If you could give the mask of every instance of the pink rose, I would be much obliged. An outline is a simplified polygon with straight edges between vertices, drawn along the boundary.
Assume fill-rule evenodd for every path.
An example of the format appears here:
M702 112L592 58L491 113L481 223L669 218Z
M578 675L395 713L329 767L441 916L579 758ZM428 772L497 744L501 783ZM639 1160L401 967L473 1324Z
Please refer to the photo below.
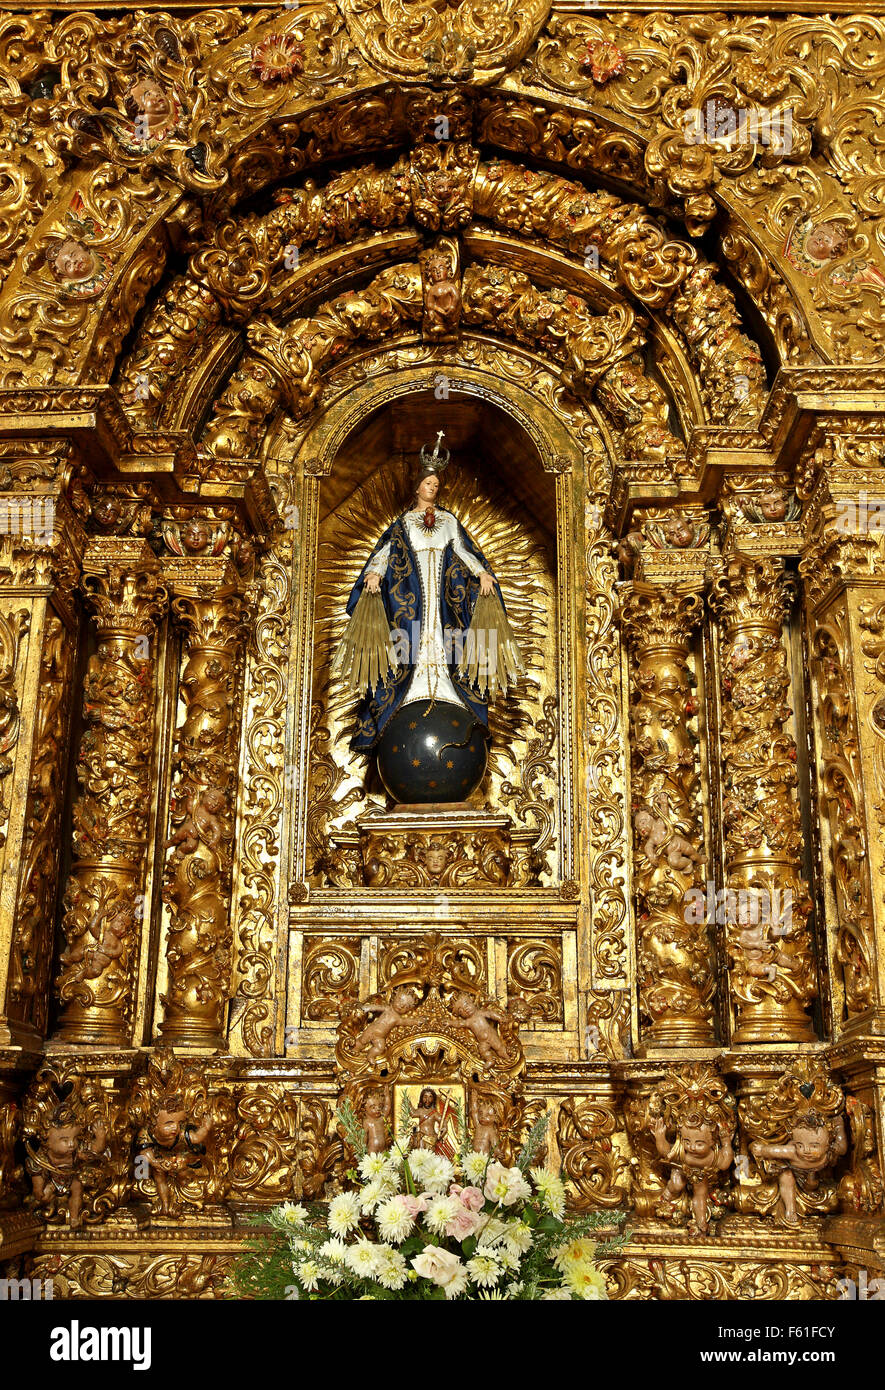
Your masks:
M404 1209L413 1220L420 1214L426 1212L428 1208L428 1201L425 1195L417 1196L410 1194L401 1194L398 1199Z
M470 1211L477 1212L481 1210L485 1200L482 1191L477 1187L473 1186L461 1187L455 1183L450 1190L450 1195L457 1196L465 1207Z
M476 1233L480 1223L480 1219L476 1213L463 1206L446 1225L445 1230L446 1235L461 1241Z

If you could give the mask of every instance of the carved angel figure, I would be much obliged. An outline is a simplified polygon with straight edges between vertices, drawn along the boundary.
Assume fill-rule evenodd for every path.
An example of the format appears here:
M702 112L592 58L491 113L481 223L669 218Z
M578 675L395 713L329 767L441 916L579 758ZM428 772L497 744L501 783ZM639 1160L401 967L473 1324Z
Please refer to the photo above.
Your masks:
M50 1071L39 1076L25 1105L23 1123L25 1135L26 1169L32 1184L32 1201L44 1209L50 1218L66 1208L71 1229L77 1229L83 1224L85 1195L107 1185L110 1173L109 1162L107 1115L103 1097L97 1087L71 1079L64 1080Z
M377 1015L363 1030L354 1043L354 1050L359 1051L367 1051L370 1058L376 1058L383 1055L389 1034L394 1026L405 1021L406 1017L420 1002L417 994L413 989L403 986L394 990L389 1003L376 999L357 1005L360 1012Z
M451 1004L451 1013L460 1019L475 1037L480 1055L484 1061L492 1063L507 1058L507 1050L501 1039L496 1024L506 1021L506 1016L499 1008L489 1005L480 1007L472 996L463 991L455 996Z
M808 1110L794 1121L789 1141L779 1144L755 1140L750 1143L750 1152L757 1160L775 1160L778 1165L777 1171L778 1187L782 1219L786 1225L798 1225L797 1190L813 1192L820 1186L821 1174L846 1152L848 1146L843 1117L839 1114L829 1119L814 1110Z
M384 1152L389 1146L388 1131L388 1121L390 1110L390 1093L381 1087L370 1090L366 1096L360 1120L364 1134L367 1152L371 1154Z
M696 1113L685 1117L677 1126L674 1141L669 1140L667 1122L662 1115L655 1120L653 1134L658 1155L670 1164L669 1177L663 1193L664 1203L672 1203L689 1185L692 1191L691 1203L695 1224L700 1234L707 1234L709 1217L709 1201L711 1186L732 1164L734 1155L731 1139L723 1125L715 1127L702 1113Z

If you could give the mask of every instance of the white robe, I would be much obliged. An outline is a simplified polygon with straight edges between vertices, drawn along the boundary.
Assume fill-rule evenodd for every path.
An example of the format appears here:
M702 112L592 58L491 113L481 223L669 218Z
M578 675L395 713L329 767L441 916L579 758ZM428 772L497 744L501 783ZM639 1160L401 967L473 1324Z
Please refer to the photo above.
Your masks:
M451 543L455 554L474 576L484 573L483 567L463 546L455 517L449 512L435 508L437 524L433 532L427 532L423 525L423 509L407 513L403 521L418 565L423 597L423 620L417 654L411 680L402 705L426 700L445 701L467 708L463 699L456 690L450 677L441 616L441 595L443 556L447 545ZM367 571L383 577L387 568L391 546L389 541L373 555Z

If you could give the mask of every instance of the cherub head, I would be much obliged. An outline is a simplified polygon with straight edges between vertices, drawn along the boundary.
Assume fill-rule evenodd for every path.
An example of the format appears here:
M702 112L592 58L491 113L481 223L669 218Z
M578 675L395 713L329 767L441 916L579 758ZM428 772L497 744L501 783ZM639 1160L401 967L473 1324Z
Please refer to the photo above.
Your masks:
M694 529L685 519L679 516L665 518L661 523L661 530L669 546L677 548L686 548L692 546L694 539Z
M827 1155L831 1141L830 1131L823 1117L817 1111L809 1111L794 1123L791 1138L797 1160L807 1162L821 1162Z
M703 1163L713 1156L716 1146L712 1125L700 1115L695 1114L687 1117L679 1126L679 1133L683 1154L688 1161L696 1163Z
M807 255L816 260L822 261L836 258L844 253L848 246L848 235L844 227L836 221L828 220L813 226L805 236L804 249Z
M781 489L771 488L760 495L758 501L759 509L766 521L776 522L783 520L787 511L787 496Z
M175 104L157 81L151 77L139 77L130 87L126 95L124 103L127 114L134 122L140 116L147 117L148 128L171 122L175 116Z
M427 269L428 276L432 283L436 283L450 279L452 274L451 263L447 256L440 254L436 254L428 258Z
M439 875L445 867L448 857L448 851L446 846L442 841L434 840L426 847L424 858L425 866L432 875Z
M383 1092L378 1089L374 1089L367 1094L365 1102L365 1111L368 1116L372 1118L378 1118L383 1116L385 1108Z
M218 788L208 788L202 794L200 800L202 807L207 811L213 814L219 814L225 809L227 802L226 792Z
M476 1103L476 1114L477 1118L481 1123L486 1125L496 1123L497 1119L497 1108L493 1100L488 1097L480 1097Z
M54 1161L63 1162L76 1152L82 1132L82 1125L75 1119L71 1110L66 1106L61 1106L53 1112L47 1129L45 1143L47 1151Z
M399 1014L410 1013L418 1004L418 998L414 990L405 986L395 988L391 996L391 1002L393 1007Z
M157 1112L151 1128L152 1137L163 1147L169 1147L179 1139L186 1117L186 1112L180 1105L179 1101L176 1097L163 1102Z
M45 250L45 260L54 277L60 282L80 283L89 280L97 272L98 266L94 253L78 238L69 236L59 240L51 241Z
M180 535L181 542L185 549L192 553L199 553L206 549L210 540L210 530L204 519L192 516L181 530Z
M747 634L741 634L734 641L731 649L730 658L731 663L734 667L741 668L747 665L753 656L753 646Z
M131 903L120 903L112 912L107 919L107 928L116 935L121 936L129 932L135 922L135 910Z
M471 1018L477 1011L476 1001L467 993L461 990L454 998L451 1005L451 1012L457 1017L465 1019Z

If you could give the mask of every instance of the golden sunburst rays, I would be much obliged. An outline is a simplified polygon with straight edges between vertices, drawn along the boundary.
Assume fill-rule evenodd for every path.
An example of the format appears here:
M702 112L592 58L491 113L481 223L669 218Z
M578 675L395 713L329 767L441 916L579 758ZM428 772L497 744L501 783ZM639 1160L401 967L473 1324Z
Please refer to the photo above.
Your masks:
M543 530L496 480L489 484L468 466L452 465L447 473L439 504L454 514L483 551L501 586L508 614L526 665L526 676L490 709L490 771L494 782L503 779L506 770L516 768L544 698L555 686L555 561L545 548ZM347 625L345 607L353 586L379 536L408 503L412 470L403 459L394 458L373 471L321 522L318 540L314 642L314 699L324 706L336 761L352 762L347 746L355 728L356 700L342 677L331 673L331 659Z

